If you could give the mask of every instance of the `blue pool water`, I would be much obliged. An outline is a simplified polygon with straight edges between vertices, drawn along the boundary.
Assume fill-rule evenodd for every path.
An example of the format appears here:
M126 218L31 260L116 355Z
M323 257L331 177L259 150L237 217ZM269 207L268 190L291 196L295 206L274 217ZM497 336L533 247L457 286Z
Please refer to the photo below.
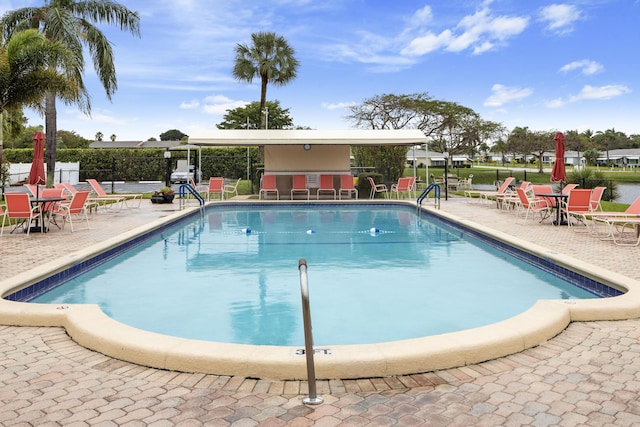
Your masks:
M193 339L263 345L302 345L304 341L298 259L307 259L314 338L315 345L359 344L399 340L462 330L497 322L521 313L541 299L595 298L592 294L462 232L427 217L418 217L413 210L403 206L341 206L258 206L220 206L209 208L205 214L176 225L142 244L33 300L42 303L96 303L108 315L121 322L141 329Z

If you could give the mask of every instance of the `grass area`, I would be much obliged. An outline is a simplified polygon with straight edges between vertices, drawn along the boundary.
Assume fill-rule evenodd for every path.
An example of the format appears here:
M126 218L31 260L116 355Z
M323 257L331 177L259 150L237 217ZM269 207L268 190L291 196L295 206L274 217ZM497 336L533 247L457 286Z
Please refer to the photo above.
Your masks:
M550 172L539 173L536 168L529 168L522 171L522 165L510 167L494 166L463 168L451 168L448 173L457 175L461 178L466 178L473 173L473 184L486 184L491 185L497 180L502 180L508 176L514 176L518 182L525 180L535 184L548 184L550 181ZM640 170L636 169L623 171L619 170L606 170L602 168L598 170L603 174L604 179L623 183L625 182L640 183ZM433 174L437 178L444 176L444 169L440 167L436 168L429 168L429 175ZM420 167L416 172L421 181L425 182L426 169ZM405 176L413 176L413 168L405 168ZM568 175L572 172L572 168L567 168Z

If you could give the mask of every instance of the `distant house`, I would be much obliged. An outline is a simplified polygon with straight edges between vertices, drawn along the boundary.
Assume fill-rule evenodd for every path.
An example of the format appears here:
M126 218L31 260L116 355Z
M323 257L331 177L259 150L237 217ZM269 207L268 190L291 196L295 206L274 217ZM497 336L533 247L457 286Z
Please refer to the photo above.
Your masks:
M168 148L170 149L181 145L183 143L180 141L93 141L88 147L97 149L116 148L161 148L165 149Z
M443 153L432 151L427 152L426 150L410 148L407 153L407 166L412 168L415 162L417 168L423 168L427 165L430 167L444 167L445 163L445 158ZM454 167L470 167L472 162L468 156L464 155L453 155L450 159L450 165Z
M640 167L640 149L614 149L616 150L601 151L596 163L600 166L608 167L609 166L624 168L628 167L633 168Z

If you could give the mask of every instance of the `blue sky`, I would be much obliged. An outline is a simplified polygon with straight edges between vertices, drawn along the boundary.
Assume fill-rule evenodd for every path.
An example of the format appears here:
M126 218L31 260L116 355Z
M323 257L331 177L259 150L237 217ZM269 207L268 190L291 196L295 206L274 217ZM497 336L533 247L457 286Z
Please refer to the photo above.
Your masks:
M533 130L604 130L612 128L630 134L640 133L639 68L640 33L637 27L640 10L640 0L577 0L570 3L530 0L389 1L341 0L209 0L123 0L119 2L141 16L141 39L107 26L99 26L114 45L119 87L111 103L107 100L88 60L85 80L92 97L92 118L85 117L75 107L58 104L58 129L72 130L91 140L99 130L107 138L114 133L119 140L145 140L173 128L190 135L200 134L221 121L225 111L259 100L259 79L252 84L236 82L231 74L236 43L249 43L251 32L272 31L284 36L295 50L300 66L298 77L285 87L269 86L267 96L289 109L295 124L316 129L350 129L347 106L384 93L407 94L426 92L435 98L458 103L476 110L484 119L503 123L510 130L516 126L527 126ZM43 0L0 0L0 11L43 4ZM31 126L45 123L35 112L27 111Z

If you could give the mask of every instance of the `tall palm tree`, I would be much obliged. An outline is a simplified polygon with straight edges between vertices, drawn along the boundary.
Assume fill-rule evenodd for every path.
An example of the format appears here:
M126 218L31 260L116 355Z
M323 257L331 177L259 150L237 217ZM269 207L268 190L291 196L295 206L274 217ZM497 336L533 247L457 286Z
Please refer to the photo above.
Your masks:
M269 82L278 85L285 85L296 77L299 64L298 60L294 57L295 52L283 37L271 32L258 32L251 35L253 45L237 44L235 50L235 63L233 71L233 75L237 80L251 83L254 77L259 77L261 81L260 116L260 128L264 129L266 125L266 113L265 109L267 86Z
M114 1L106 0L45 0L45 5L41 7L27 7L7 12L2 19L2 27L7 34L24 27L41 28L47 39L62 43L75 53L79 60L84 64L83 47L87 46L93 61L94 67L110 101L117 88L117 81L112 48L107 38L94 24L99 23L113 24L139 37L139 17L137 13L130 10ZM66 103L76 103L84 113L90 114L90 101L81 77L76 82L78 86L75 92L85 96L71 96L68 92L54 91L47 91L45 98L46 157L48 177L53 178L55 169L57 120L56 111L56 97L60 98Z
M51 42L35 29L30 29L14 33L11 38L1 37L0 50L0 164L2 164L3 146L3 118L7 112L27 106L40 107L46 91L58 91L70 95L79 88L75 81L83 72L83 65L74 53L61 43ZM47 67L53 63L58 64L57 69Z

